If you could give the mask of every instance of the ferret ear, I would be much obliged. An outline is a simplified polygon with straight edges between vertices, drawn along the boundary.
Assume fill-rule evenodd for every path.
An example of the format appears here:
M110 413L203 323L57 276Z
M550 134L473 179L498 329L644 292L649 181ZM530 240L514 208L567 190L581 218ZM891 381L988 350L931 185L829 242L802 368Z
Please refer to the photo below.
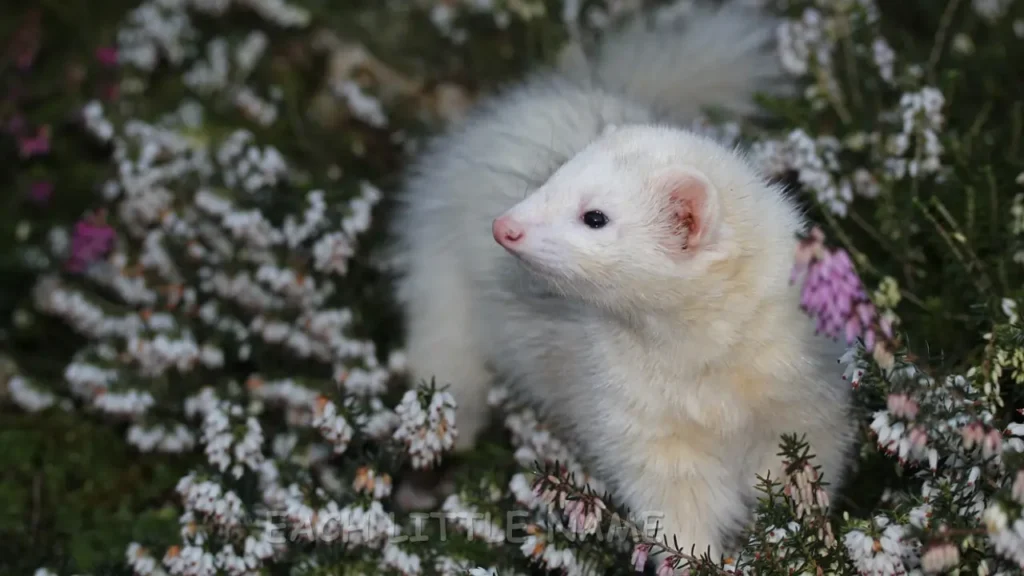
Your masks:
M673 248L691 253L711 243L716 235L719 225L718 196L709 179L702 173L693 169L673 168L659 175L656 184L664 201L665 211L670 227L670 242Z

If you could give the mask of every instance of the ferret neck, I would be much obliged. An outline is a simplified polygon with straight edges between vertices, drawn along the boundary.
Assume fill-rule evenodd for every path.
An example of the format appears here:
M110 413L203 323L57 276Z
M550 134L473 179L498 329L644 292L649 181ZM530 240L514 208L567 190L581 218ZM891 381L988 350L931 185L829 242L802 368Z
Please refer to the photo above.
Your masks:
M733 302L713 302L706 299L703 303L692 306L667 309L634 311L620 316L618 322L636 343L649 351L659 355L670 363L682 361L691 366L706 366L716 364L746 348L750 340L760 340L760 328L772 323L769 311L775 307L765 301L747 302L740 306Z

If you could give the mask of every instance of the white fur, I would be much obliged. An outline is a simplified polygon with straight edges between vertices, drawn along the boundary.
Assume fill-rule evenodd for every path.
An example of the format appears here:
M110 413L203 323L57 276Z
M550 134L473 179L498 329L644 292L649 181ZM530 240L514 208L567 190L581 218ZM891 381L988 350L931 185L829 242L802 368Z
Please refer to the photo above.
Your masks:
M750 39L770 23L749 12L729 8L719 13L701 13L684 34L626 32L613 38L600 51L588 81L579 68L539 74L486 105L434 144L415 166L395 227L406 268L399 292L408 317L407 352L414 378L449 383L458 403L459 449L468 447L487 419L486 390L494 375L539 407L579 449L592 468L633 511L662 514L665 529L684 545L724 553L726 541L749 517L757 473L779 477L778 446L782 432L805 433L832 483L840 479L850 429L848 386L838 377L838 346L814 336L812 324L799 312L797 291L788 282L798 230L805 224L782 190L766 184L741 155L694 134L658 123L667 118L684 119L709 103L747 110L752 93L771 77L761 45ZM668 226L667 190L682 180L697 182L704 195L701 237L693 246ZM506 212L526 227L518 259L492 240L491 221ZM582 208L603 210L611 221L596 231L579 222Z

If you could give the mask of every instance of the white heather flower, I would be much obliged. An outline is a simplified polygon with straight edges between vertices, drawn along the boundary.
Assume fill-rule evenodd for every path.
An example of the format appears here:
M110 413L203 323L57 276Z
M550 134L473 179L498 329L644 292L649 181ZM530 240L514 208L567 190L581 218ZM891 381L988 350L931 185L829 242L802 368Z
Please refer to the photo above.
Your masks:
M122 317L108 316L103 309L89 301L81 292L66 289L57 276L44 276L38 281L33 290L33 299L38 310L63 319L78 333L96 340L115 336L129 338L143 330L142 319L136 314L129 314Z
M153 70L162 58L176 65L181 63L190 49L195 33L182 1L150 0L144 2L129 13L117 36L119 60L129 65L148 71Z
M867 170L863 168L859 168L854 171L853 180L855 191L862 196L869 198L874 198L880 193L881 189L877 179Z
M230 71L229 48L227 41L222 38L216 38L208 43L206 50L207 61L197 61L193 66L182 78L185 85L201 94L209 94L226 89L230 82Z
M259 470L264 457L262 453L263 434L258 420L251 416L246 419L246 430L240 442L236 443L233 451L235 466L233 473L236 478L242 476L241 465L255 471Z
M874 40L872 47L874 61L879 70L879 74L886 83L891 84L894 78L894 72L895 54L892 49L884 38L879 37Z
M350 202L348 206L350 213L341 223L342 230L352 238L365 231L369 228L372 208L380 201L383 196L380 190L366 181L361 181L360 186L360 194Z
M355 253L353 245L346 235L340 232L336 232L323 235L313 247L314 267L319 271L342 275L347 272L347 264L349 260Z
M169 429L161 424L147 429L140 425L134 425L129 428L127 435L127 442L143 452L181 453L191 450L195 444L195 439L190 430L183 425L177 423L173 428Z
M1013 0L973 0L972 5L976 13L983 18L991 23L998 21L1007 11L1013 3Z
M37 388L29 383L27 380L20 376L15 375L8 380L7 385L7 389L13 401L23 410L30 412L38 412L46 409L53 405L56 401L56 397L48 392Z
M126 558L127 562L132 569L135 576L165 576L166 572L162 569L155 558L149 554L149 552L137 543L133 542L128 547L126 551Z
M341 454L346 450L352 438L354 431L343 415L339 413L335 404L325 398L320 398L312 425L318 429L323 437L333 445L334 454Z
M1019 318L1017 311L1017 303L1013 300L1005 297L1001 302L1001 309L1008 319L1010 325L1016 324Z
M383 508L381 503L375 500L371 502L368 508L357 505L340 507L333 501L317 511L313 519L312 527L317 538L324 543L341 542L350 546L364 546L378 549L386 544L390 536L394 534L396 528L389 515Z
M777 177L783 175L789 168L789 160L787 147L784 142L773 140L759 140L752 143L750 151L750 156L755 167L764 175L770 177Z
M996 552L1019 565L1024 566L1024 518L1011 519L1007 512L999 503L995 503L985 510L983 517L988 533L988 537Z
M231 417L241 417L241 407L224 402L206 412L203 422L202 440L208 461L221 472L226 472L230 467L232 475L236 478L241 477L245 467L255 472L260 469L264 457L261 451L263 438L261 428L256 418L249 416L245 422L245 432L241 440L236 445L231 423Z
M191 513L206 520L218 529L226 532L242 526L246 518L246 511L240 498L233 492L212 481L196 481L195 475L191 473L180 479L176 489L181 496L186 513Z
M376 500L380 500L389 496L392 490L392 481L390 476L386 474L379 474L371 468L363 466L358 469L352 487L357 492L364 492L370 495Z
M311 15L308 10L282 0L235 0L236 3L250 8L266 20L279 26L291 28L304 28L310 23Z
M184 410L186 417L191 418L198 416L205 418L207 414L214 410L217 410L220 401L212 387L204 387L196 394L187 398L184 403Z
M1022 469L1017 471L1011 490L1011 497L1020 504L1024 505L1024 469Z
M396 545L390 543L385 546L383 553L383 563L388 566L396 570L404 576L415 576L422 573L422 563L420 557L414 554L405 552Z
M808 73L812 65L828 70L831 63L831 45L825 30L826 18L816 8L806 8L798 20L787 20L781 23L776 31L778 46L782 65L787 72L796 76L802 76Z
M907 573L902 558L904 552L902 539L904 531L900 525L889 525L884 527L879 538L875 539L859 530L852 530L843 537L843 542L846 547L850 557L860 574L869 575L887 576ZM884 524L888 521L884 519L876 518L876 524Z
M818 201L832 212L840 216L845 216L848 204L853 200L853 186L845 177L837 180L834 174L840 170L837 154L841 147L838 140L830 136L823 136L813 139L801 129L796 129L788 135L785 145L785 162L788 168L796 171L801 185L816 196Z
M885 163L889 176L897 180L936 174L941 168L940 158L944 151L938 136L945 122L942 111L945 101L940 91L932 87L925 87L917 92L905 93L900 99L900 110L902 117L902 132L888 137L887 146L890 157L886 159Z
M351 80L346 79L334 86L334 90L338 96L345 100L353 115L361 121L375 128L387 127L388 119L379 100L366 94L358 84Z
M154 398L147 392L142 392L135 390L129 390L125 392L104 392L95 397L92 406L109 415L119 417L137 417L143 415L155 402Z
M114 128L110 121L104 117L102 104L98 101L94 100L88 103L82 110L81 114L86 130L100 142L108 142L114 137Z
M256 94L251 88L244 86L239 88L235 91L234 98L235 105L249 118L264 127L272 125L278 119L278 109L275 105Z
M178 549L172 549L173 553L166 554L163 561L171 576L215 576L217 572L216 561L214 556L200 546L189 545Z
M255 30L250 32L242 43L236 47L235 54L235 63L240 73L246 75L254 69L265 52L269 44L269 40L267 36L263 31Z
M323 190L313 190L307 193L308 208L304 212L301 223L291 214L285 216L283 232L289 247L297 247L306 240L315 232L326 224L326 203Z
M539 508L543 503L538 497L530 483L523 473L516 473L511 479L509 483L509 491L517 501L531 509Z
M606 491L603 483L586 473L575 457L565 445L549 431L542 427L535 413L530 408L515 412L510 412L505 419L505 427L512 433L512 444L517 448L513 456L521 466L529 468L536 462L558 463L570 473L574 475L579 483L588 485L598 493Z
M971 55L975 50L975 45L970 36L962 33L958 33L953 37L952 46L953 51L962 55Z
M440 459L441 453L452 448L457 434L455 426L455 401L449 392L434 391L426 410L422 405L417 390L408 390L396 410L401 423L394 434L394 438L405 443L414 468L427 468L437 463Z

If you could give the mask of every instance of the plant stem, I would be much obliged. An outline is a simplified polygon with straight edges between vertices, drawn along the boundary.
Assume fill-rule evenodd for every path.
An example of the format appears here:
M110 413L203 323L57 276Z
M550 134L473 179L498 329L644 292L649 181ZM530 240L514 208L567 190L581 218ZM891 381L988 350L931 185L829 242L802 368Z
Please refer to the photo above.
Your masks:
M942 50L945 44L945 40L960 2L960 0L949 0L943 13L936 34L935 40L926 67L928 79L931 83L935 84L935 68L941 56Z

